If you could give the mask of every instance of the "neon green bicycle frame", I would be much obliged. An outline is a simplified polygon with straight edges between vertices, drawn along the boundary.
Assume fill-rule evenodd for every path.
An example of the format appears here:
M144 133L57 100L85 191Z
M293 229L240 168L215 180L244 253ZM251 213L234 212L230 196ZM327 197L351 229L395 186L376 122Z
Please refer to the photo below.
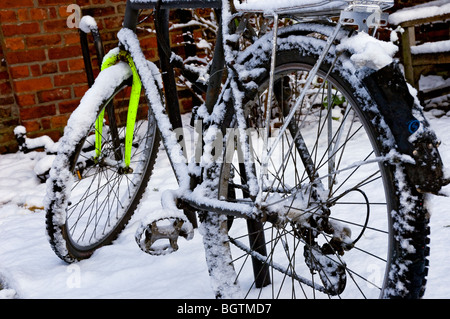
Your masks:
M131 159L131 151L134 134L134 130L139 102L141 93L142 85L141 81L134 63L129 53L125 51L118 52L120 53L105 57L101 67L101 71L115 64L119 61L123 60L127 61L131 69L133 78L132 81L132 86L127 117L125 137L124 164L124 168L129 168ZM96 151L95 160L99 159L101 153L102 143L102 136L105 108L100 113L95 124L95 147Z

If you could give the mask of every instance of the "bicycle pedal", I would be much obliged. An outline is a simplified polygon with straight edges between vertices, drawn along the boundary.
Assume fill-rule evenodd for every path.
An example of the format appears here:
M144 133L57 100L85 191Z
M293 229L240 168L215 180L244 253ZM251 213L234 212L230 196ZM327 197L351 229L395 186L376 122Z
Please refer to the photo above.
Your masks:
M135 238L137 243L141 250L151 255L158 256L170 254L178 250L178 238L181 236L188 240L192 239L193 235L193 228L189 221L183 216L167 216L143 222L136 232Z
M345 264L342 264L334 260L331 255L326 255L321 252L318 247L310 247L304 246L304 253L305 261L311 272L317 271L319 275L323 285L327 292L332 296L339 295L343 292L346 286L346 279Z

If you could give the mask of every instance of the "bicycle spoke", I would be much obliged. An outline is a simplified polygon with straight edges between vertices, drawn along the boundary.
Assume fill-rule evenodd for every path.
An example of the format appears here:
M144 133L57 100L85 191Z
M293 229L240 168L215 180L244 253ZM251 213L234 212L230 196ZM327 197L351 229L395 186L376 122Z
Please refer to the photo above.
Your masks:
M380 242L388 242L387 224L368 224L372 216L387 210L389 206L388 201L370 190L382 186L383 178L380 166L388 159L377 155L367 137L364 125L350 101L334 83L328 74L313 81L314 86L301 102L296 101L303 88L299 80L307 76L307 72L301 70L292 74L288 73L277 78L284 84L289 83L289 89L296 94L274 94L272 109L279 113L269 121L279 123L270 127L271 136L277 143L270 143L271 156L267 160L267 172L262 189L262 206L266 213L280 216L274 225L267 223L258 231L265 234L267 253L263 255L256 251L261 247L251 247L245 243L252 235L235 220L229 232L230 240L239 250L233 260L233 264L237 265L237 276L244 282L249 282L246 292L249 297L301 297L309 298L338 296L348 290L366 297L374 293L371 288L378 289L381 284L363 266L365 262L382 270L387 261L385 251L373 250L369 242L360 238L368 237ZM247 264L254 264L256 260L269 267L272 284L268 287L256 288L256 284L249 279ZM267 90L250 104L251 114L258 114L259 120L251 119L252 125L265 122L267 98ZM229 165L231 180L226 184L235 189L246 190L246 174L241 170L241 166L233 163ZM284 122L284 116L295 101L299 109L287 126ZM262 165L264 155L255 147L252 151L257 172ZM252 145L257 145L265 137L260 134L263 130L256 129L252 137ZM254 279L264 274L260 271L253 274ZM277 127L284 124L287 129L281 132Z
M75 177L72 187L72 201L67 209L67 227L73 242L81 247L94 245L107 235L123 217L133 199L134 194L141 181L151 148L147 147L147 141L154 139L155 135L148 120L138 120L134 128L135 131L130 163L132 169L126 172L123 171L121 159L116 156L123 151L116 152L116 147L123 147L125 135L125 128L120 114L126 112L127 108L119 105L128 103L125 97L121 97L117 102L115 108L109 115L114 114L118 116L116 123L116 132L112 138L107 123L100 134L102 141L100 156L95 159L95 146L92 129L84 140L82 148L78 155L78 160L74 173Z

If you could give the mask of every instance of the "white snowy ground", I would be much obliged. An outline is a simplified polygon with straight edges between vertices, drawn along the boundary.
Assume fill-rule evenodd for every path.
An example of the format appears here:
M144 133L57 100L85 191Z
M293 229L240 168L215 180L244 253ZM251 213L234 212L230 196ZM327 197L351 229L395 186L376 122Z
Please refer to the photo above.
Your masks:
M140 221L147 213L160 206L160 195L164 189L176 189L176 183L165 153L161 150L147 191L145 200L125 230L113 245L98 250L91 258L72 265L65 264L53 253L47 240L45 228L45 214L42 209L45 190L45 184L40 184L33 170L37 162L44 154L35 152L0 155L0 280L7 288L0 291L0 298L128 298L201 299L214 298L209 282L205 261L201 235L196 231L194 239L188 242L181 238L179 242L181 248L176 253L161 257L152 257L142 252L135 243L134 235ZM450 198L433 196L432 201L430 270L425 298L450 298ZM442 143L440 151L444 161L450 168L450 114L439 118L429 111L427 114ZM450 186L445 189L450 195Z

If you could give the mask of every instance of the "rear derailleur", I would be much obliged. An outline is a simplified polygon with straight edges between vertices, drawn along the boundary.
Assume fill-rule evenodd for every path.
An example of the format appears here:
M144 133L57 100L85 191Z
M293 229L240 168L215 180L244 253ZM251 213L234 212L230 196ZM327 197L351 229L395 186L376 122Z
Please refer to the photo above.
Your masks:
M347 277L346 274L346 264L340 257L344 255L345 251L349 250L353 247L350 236L351 232L349 228L337 223L331 223L329 217L330 212L328 208L323 208L322 214L311 215L308 219L300 224L294 224L294 233L305 242L304 253L305 262L312 274L318 274L327 293L334 296L342 293L346 286ZM332 237L320 246L317 240L319 233L326 234L325 238Z

